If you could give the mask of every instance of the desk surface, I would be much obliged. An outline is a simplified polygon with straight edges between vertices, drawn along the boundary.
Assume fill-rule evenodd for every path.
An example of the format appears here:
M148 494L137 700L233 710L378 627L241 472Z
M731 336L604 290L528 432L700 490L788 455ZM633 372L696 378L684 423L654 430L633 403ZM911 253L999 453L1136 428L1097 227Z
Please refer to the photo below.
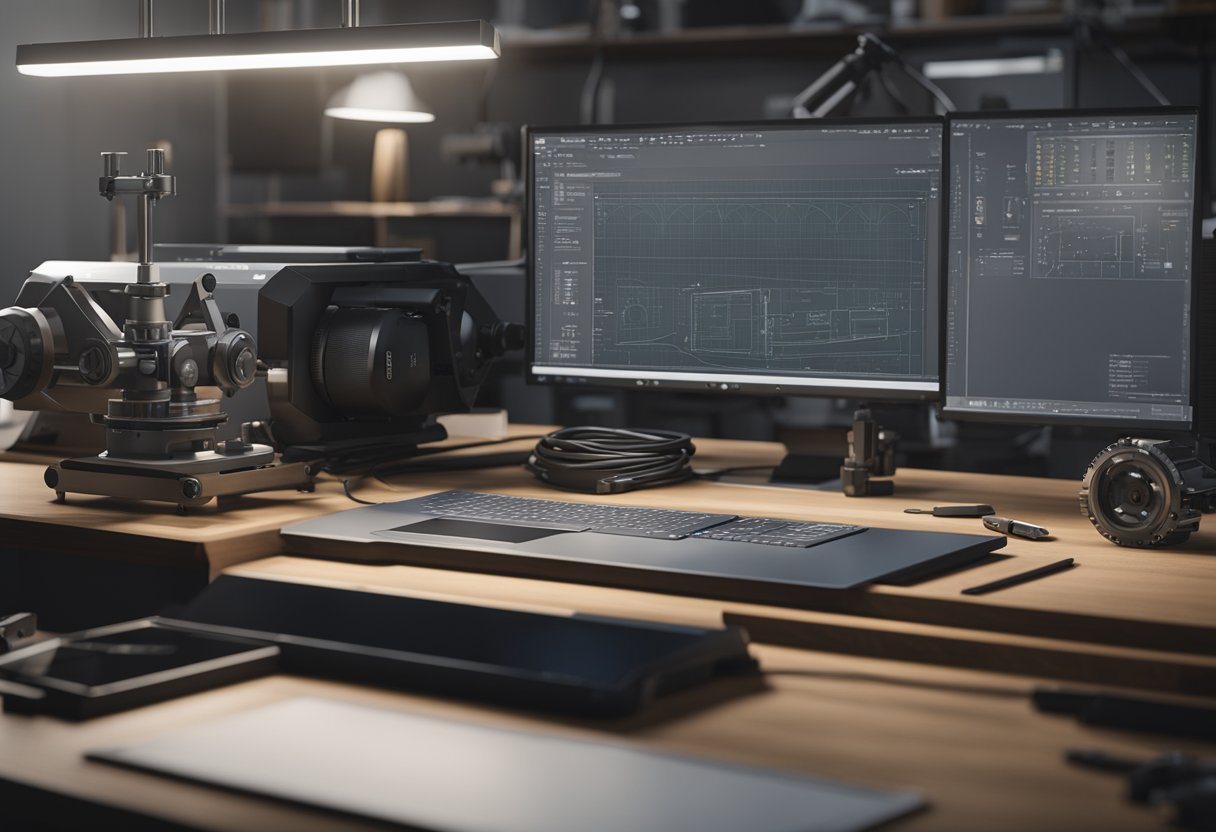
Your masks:
M1097 747L1143 757L1177 746L1212 755L1216 747L1090 728L1035 713L1024 698L972 689L1023 690L1039 679L1061 679L1128 688L1213 693L1216 622L1216 530L1210 522L1185 548L1148 552L1119 549L1098 536L1076 509L1076 483L923 471L900 471L894 497L851 499L835 493L698 482L613 498L622 503L823 518L875 526L974 531L977 521L904 515L902 508L954 502L990 502L1006 513L1049 526L1056 538L1046 542L1012 541L1006 551L1014 557L908 587L884 586L824 594L797 608L404 565L369 566L280 555L279 525L351 506L335 483L323 483L316 494L260 495L180 518L169 508L82 498L57 506L40 484L41 466L0 462L0 530L7 546L62 547L103 564L189 562L232 573L537 610L577 611L711 625L726 616L744 623L762 643L753 649L770 675L759 691L740 681L724 681L665 700L642 719L605 724L580 723L323 681L276 676L78 725L42 718L0 717L0 805L25 805L71 824L104 817L129 826L136 815L215 828L371 829L374 825L84 761L83 750L131 741L288 697L317 694L543 730L610 736L659 748L891 788L924 789L934 808L894 828L934 830L1096 828L1107 830L1160 828L1153 813L1124 804L1120 779L1065 766L1060 757L1067 747ZM1079 569L988 596L960 596L959 589L1064 556L1077 557ZM783 450L772 444L704 441L697 459L705 468L774 462ZM363 497L385 500L470 484L465 474L432 475L359 490ZM476 488L552 498L588 499L540 488L520 470L478 472Z
M1057 829L1143 830L1162 827L1150 810L1126 805L1120 778L1070 767L1061 758L1067 747L1096 747L1139 758L1153 756L1168 746L1211 755L1216 747L1083 727L1067 719L1036 714L1025 699L999 693L1027 685L1023 679L764 646L754 649L770 676L759 690L752 682L726 680L663 700L642 719L608 723L575 722L324 681L281 676L262 679L80 724L70 724L43 717L0 716L0 801L73 828L107 819L98 805L120 813L110 826L134 828L133 814L215 830L273 829L316 830L384 828L379 826L83 760L84 751L148 739L159 734L295 696L319 695L538 731L616 739L673 752L814 775L882 788L917 788L926 794L932 809L893 825L891 829L947 831Z
M395 480L392 489L373 482L360 488L359 494L375 500L404 499L447 488L470 488L555 499L611 501L624 504L821 519L879 527L977 532L980 521L903 514L903 508L955 502L987 502L1008 515L1047 526L1054 536L1046 541L1013 539L997 554L1012 556L910 586L876 585L854 591L818 590L800 593L795 606L756 604L754 599L718 600L715 610L749 615L748 627L771 642L811 646L829 633L838 641L837 619L853 621L861 642L876 622L895 622L941 648L967 652L967 646L1007 638L1064 640L1106 649L1149 650L1191 655L1190 665L1207 666L1216 647L1216 522L1207 518L1185 546L1164 550L1135 550L1115 546L1099 536L1077 508L1077 482L905 469L896 475L896 495L851 499L838 492L699 482L596 499L546 488L521 469L507 468L475 472L434 473ZM49 548L107 562L199 565L213 576L231 565L283 552L280 526L323 513L352 509L337 482L322 482L314 494L279 493L249 496L180 517L165 505L141 505L75 496L58 506L41 483L41 466L0 462L0 531L7 547ZM697 461L704 468L767 464L779 459L784 449L775 443L700 440ZM988 595L963 596L962 589L1070 555L1080 564L1076 569ZM402 559L433 566L437 550L402 548ZM1196 692L1216 692L1216 678L1201 674ZM520 425L514 429L534 434L538 429Z
M1079 512L1076 482L921 470L898 471L895 496L850 499L839 492L696 481L677 486L605 497L565 493L541 485L524 472L510 468L479 472L472 484L475 489L531 497L583 501L824 520L876 527L985 533L979 521L904 514L903 508L955 502L990 503L1004 514L1044 525L1054 533L1051 539L1036 541L1013 538L997 555L1006 558L910 586L874 585L859 591L799 590L791 605L814 610L1053 637L1062 636L1101 643L1216 654L1216 523L1209 522L1184 546L1167 550L1136 550L1116 546L1103 539ZM766 443L702 442L697 461L706 468L769 462L781 457L781 446ZM960 596L960 590L1065 557L1074 557L1080 568L985 596ZM467 472L398 479L392 497L376 489L365 493L371 499L405 499L444 489L471 487ZM402 547L404 561L434 566L444 560L442 551Z

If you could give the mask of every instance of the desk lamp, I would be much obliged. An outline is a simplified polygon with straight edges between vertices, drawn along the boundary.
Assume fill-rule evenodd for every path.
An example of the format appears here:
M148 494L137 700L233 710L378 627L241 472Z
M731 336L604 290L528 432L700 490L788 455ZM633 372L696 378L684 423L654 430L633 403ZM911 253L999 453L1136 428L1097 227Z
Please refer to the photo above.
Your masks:
M429 106L416 95L406 75L399 71L378 71L363 74L331 97L325 110L325 115L337 119L399 124L433 122L435 117ZM406 131L400 128L382 128L376 132L373 146L371 188L372 202L406 201L408 192L408 141Z
M389 123L428 123L434 121L435 117L429 106L416 95L406 75L399 71L375 71L360 75L354 82L340 90L330 98L324 114L334 118Z

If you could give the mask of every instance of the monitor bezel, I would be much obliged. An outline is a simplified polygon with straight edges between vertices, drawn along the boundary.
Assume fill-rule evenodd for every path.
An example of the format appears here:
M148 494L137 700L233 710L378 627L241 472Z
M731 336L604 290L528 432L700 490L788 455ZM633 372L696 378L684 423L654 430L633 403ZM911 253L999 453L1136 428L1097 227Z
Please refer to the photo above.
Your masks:
M602 125L526 125L523 129L522 153L525 182L525 217L528 229L526 263L528 338L526 353L525 380L530 385L561 386L595 389L624 389L660 392L766 396L797 396L856 399L871 402L916 402L939 403L941 399L940 360L937 379L922 383L934 385L934 389L923 390L860 386L848 383L834 384L835 379L823 378L824 384L807 385L794 375L789 383L721 381L707 374L705 380L643 380L627 378L588 377L579 371L595 368L571 367L568 374L536 374L533 369L538 366L535 335L537 278L535 272L536 230L532 217L534 202L533 140L538 135L585 133L591 131L617 132L687 128L692 129L824 129L878 125L939 127L944 145L947 131L946 120L940 116L899 116L895 117L847 117L816 119L783 119L747 121L717 120L689 122L637 123ZM939 181L939 222L943 216L941 202L946 199L944 158ZM935 279L941 292L940 261L938 275L925 274L926 286Z
M1095 428L1125 428L1129 431L1149 431L1170 436L1191 435L1200 421L1197 409L1198 359L1197 350L1199 335L1194 319L1201 279L1200 246L1202 231L1200 184L1204 175L1202 153L1205 131L1199 108L1186 106L1066 109L998 110L947 113L942 148L943 190L939 271L939 387L938 415L943 419L962 422L1025 424ZM1191 329L1189 341L1190 379L1189 391L1191 418L1186 422L1162 420L1103 418L1083 415L991 412L947 406L947 318L949 299L949 229L952 194L950 187L950 151L953 123L962 120L995 120L1055 118L1059 119L1128 117L1137 116L1193 116L1196 121L1196 142L1194 166L1196 186L1193 190L1190 311Z

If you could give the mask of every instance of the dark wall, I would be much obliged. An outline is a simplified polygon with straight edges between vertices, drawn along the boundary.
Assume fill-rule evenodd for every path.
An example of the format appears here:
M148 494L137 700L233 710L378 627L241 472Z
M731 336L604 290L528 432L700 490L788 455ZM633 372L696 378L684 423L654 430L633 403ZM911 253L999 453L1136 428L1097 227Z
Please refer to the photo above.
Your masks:
M852 37L841 35L820 40L731 42L716 46L677 44L669 48L609 48L605 54L604 83L610 104L606 121L633 122L757 119L772 114L771 103L792 97L853 47ZM435 109L436 122L409 127L412 198L487 194L495 169L458 167L441 161L439 150L442 135L466 130L483 120L514 124L568 124L580 121L580 98L593 54L585 46L562 49L512 48L510 33L500 61L404 66L418 94ZM1001 98L1014 108L1049 108L1071 106L1075 97L1086 107L1151 105L1152 100L1114 60L1095 48L1079 52L1079 73L1074 83L1074 48L1071 34L1059 28L1041 32L890 38L910 62L1059 51L1065 57L1065 71L1054 75L942 82L962 109L976 109L984 98ZM367 198L372 137L380 124L313 120L309 129L324 136L325 148L318 175L280 175L275 184L284 198ZM1198 104L1204 93L1195 26L1188 32L1121 36L1119 40L1175 104ZM487 0L399 3L364 1L366 23L390 23L493 15L495 5ZM314 96L299 106L313 113L321 111L325 98L352 80L358 70L320 70ZM256 177L236 177L233 194L240 200L266 199L268 184ZM896 112L888 96L877 90L872 100L856 105L859 112L880 115ZM927 106L928 99L902 80L898 85L915 106ZM307 24L333 25L326 8L319 7Z
M178 176L179 195L163 202L157 212L159 240L210 239L218 235L217 78L208 74L55 79L21 76L14 67L17 44L133 36L136 32L136 4L127 0L4 0L0 5L0 152L4 162L4 204L0 229L0 306L9 304L31 268L48 259L109 259L110 209L97 192L101 150L128 150L128 171L143 167L144 149L163 139L171 141L174 155L170 171ZM163 34L206 30L206 3L158 3L158 23Z
M241 76L195 75L61 79L21 77L11 65L0 73L0 100L7 114L0 138L7 164L8 204L0 231L0 295L11 296L29 268L48 258L104 258L108 253L109 212L94 192L98 151L125 148L136 166L145 146L165 138L173 143L180 194L159 210L158 237L163 240L214 239L225 235L217 216L223 195L224 84L242 82ZM578 122L579 100L591 57L588 51L511 50L510 45L500 62L409 66L409 73L420 96L436 109L435 123L410 127L411 193L416 200L454 194L485 195L496 170L452 165L440 160L439 143L444 133L467 130L480 120L541 124ZM618 122L761 118L768 98L795 93L848 49L848 38L814 46L735 46L712 54L680 47L659 52L608 51L604 77L612 93L612 119ZM325 98L357 75L355 70L313 71L313 100L299 100L307 120L293 135L319 148L316 172L278 177L283 198L366 198L369 189L370 147L377 125L316 119ZM126 36L136 28L131 0L6 0L0 4L0 55L13 56L17 43ZM1124 43L1175 103L1198 103L1201 93L1199 66L1193 50L1157 37ZM1071 54L1070 38L1060 34L918 40L902 46L913 62L938 57L969 57L1055 47ZM229 13L230 30L286 26L329 26L338 23L338 3L301 1L234 4ZM1071 80L1066 76L1010 79L952 87L961 104L974 106L982 91L1004 95L1013 107L1060 106L1072 101ZM1090 106L1148 103L1148 98L1111 59L1092 51L1081 59L1080 102ZM364 1L365 24L494 15L493 0L423 0L407 3ZM205 31L206 3L158 3L158 34ZM264 177L237 176L231 184L237 199L262 200L270 193ZM892 111L882 94L861 109L877 113Z

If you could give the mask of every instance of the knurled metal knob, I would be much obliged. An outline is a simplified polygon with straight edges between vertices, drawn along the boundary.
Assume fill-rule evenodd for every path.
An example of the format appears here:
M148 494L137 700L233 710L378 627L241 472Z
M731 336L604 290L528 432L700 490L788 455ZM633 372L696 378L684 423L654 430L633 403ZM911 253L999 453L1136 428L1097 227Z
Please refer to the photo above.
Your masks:
M147 173L155 176L164 174L165 170L165 151L161 148L149 148L147 151L147 164L148 168Z
M109 152L103 152L100 154L103 161L103 175L107 177L117 177L120 173L120 168L121 158L129 154L123 151L115 152L111 151Z

